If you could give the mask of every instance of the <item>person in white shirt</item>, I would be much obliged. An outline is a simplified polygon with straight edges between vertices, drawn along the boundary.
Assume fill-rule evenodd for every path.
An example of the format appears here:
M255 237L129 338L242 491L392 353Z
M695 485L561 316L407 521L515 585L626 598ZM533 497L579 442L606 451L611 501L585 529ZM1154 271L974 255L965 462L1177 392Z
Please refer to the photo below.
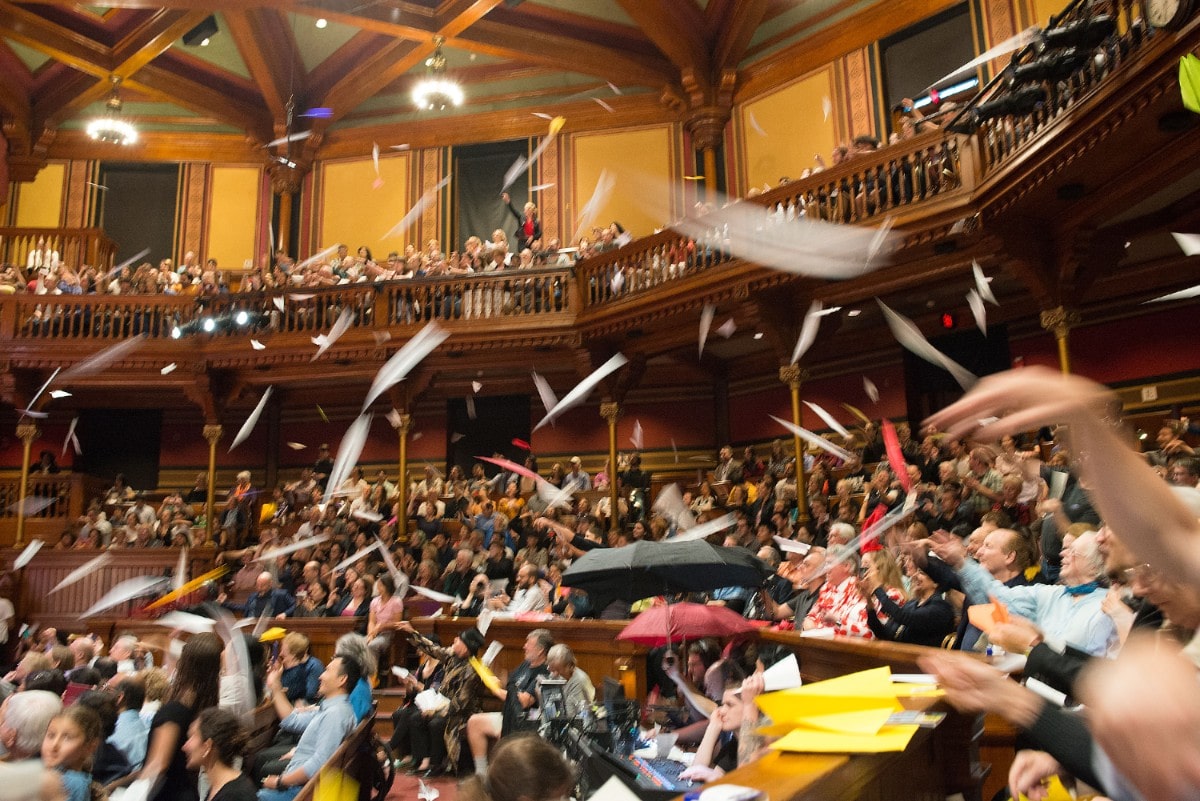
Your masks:
M46 270L56 272L59 264L59 253L47 245L44 237L39 237L36 248L30 251L27 258L27 269L32 270Z
M516 581L516 589L511 599L503 595L494 598L488 603L494 608L514 615L526 612L543 610L547 603L546 596L538 582L538 571L535 565L526 563L518 570Z

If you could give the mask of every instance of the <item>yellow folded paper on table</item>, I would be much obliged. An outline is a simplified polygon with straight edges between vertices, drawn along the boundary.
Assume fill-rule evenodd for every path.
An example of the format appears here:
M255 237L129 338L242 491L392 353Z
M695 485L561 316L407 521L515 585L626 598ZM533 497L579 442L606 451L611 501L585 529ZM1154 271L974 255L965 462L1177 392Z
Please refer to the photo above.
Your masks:
M762 694L755 699L761 711L772 719L775 724L801 725L809 718L871 711L877 718L881 713L884 720L893 712L904 709L896 698L911 693L907 686L892 684L890 668L882 667L778 692Z
M869 735L832 732L805 728L799 728L770 744L770 748L782 751L808 753L878 753L903 751L919 727L914 725L884 726L875 733Z
M904 709L897 697L907 697L917 690L925 694L931 687L892 683L890 667L881 667L788 690L760 695L756 700L760 708L774 723L759 731L779 738L770 747L780 751L823 753L874 753L904 750L919 726L913 725L888 725L889 717Z
M501 690L502 686L497 676L485 665L477 657L470 657L469 662L487 688L494 693Z

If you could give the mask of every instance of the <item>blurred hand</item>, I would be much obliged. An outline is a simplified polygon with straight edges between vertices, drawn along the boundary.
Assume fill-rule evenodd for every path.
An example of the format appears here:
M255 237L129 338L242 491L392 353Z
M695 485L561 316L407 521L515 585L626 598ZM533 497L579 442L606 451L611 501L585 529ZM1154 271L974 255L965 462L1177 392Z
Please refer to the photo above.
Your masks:
M949 532L939 530L931 536L930 541L934 553L948 565L956 570L960 569L964 565L967 555L965 546L960 538Z
M1046 781L1055 775L1065 775L1062 766L1049 754L1041 751L1021 750L1016 755L1008 775L1008 786L1015 798L1022 794L1031 801L1040 801L1048 796Z
M1042 641L1042 635L1036 625L1026 619L1010 615L1010 622L995 625L988 635L990 641L1013 653L1028 653L1033 646Z

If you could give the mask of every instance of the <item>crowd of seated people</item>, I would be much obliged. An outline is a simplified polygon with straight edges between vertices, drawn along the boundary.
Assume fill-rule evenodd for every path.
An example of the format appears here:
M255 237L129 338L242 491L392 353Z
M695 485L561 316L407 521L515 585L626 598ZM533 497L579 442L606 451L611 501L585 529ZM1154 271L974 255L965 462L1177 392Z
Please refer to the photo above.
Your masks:
M657 601L630 603L562 586L562 572L587 551L670 537L697 520L732 514L732 524L711 541L754 552L775 571L762 587L731 586L689 598L813 636L875 638L934 647L1030 651L1030 674L1070 694L1083 663L1119 656L1141 630L1161 626L1165 616L1176 631L1200 622L1158 574L1142 574L1112 530L1103 526L1091 486L1076 473L1066 441L1002 438L989 445L927 430L919 442L903 424L896 430L909 488L893 473L879 427L866 422L844 444L854 455L848 462L808 452L801 493L791 452L780 440L765 449L722 447L706 479L683 490L678 507L655 505L638 453L620 456L614 472L601 465L593 477L578 458L554 465L546 474L549 483L575 492L565 507L548 508L543 493L522 491L523 475L473 466L470 480L458 468L445 475L429 465L410 483L412 528L398 532L398 483L381 470L370 479L355 469L324 506L319 503L330 468L328 448L295 480L274 488L267 509L252 503L238 516L238 500L258 496L248 475L240 475L221 506L215 560L232 568L217 602L244 617L351 617L362 641L350 661L383 673L399 631L430 660L409 678L415 691L456 677L462 697L441 721L408 713L396 747L406 749L413 769L434 773L463 766L468 748L482 772L491 741L508 733L508 718L474 717L486 692L454 664L477 653L483 642L470 638L449 648L415 635L405 609L422 605L422 588L450 596L459 615L476 616L484 609L511 615L624 618ZM753 668L734 674L711 666L734 664L718 645L696 645L669 663L660 652L650 656L658 694L680 699L680 729L706 752L735 725L732 711L714 717L732 683L753 677ZM173 493L156 510L120 479L104 496L123 512L113 524L101 519L98 505L79 524L81 541L109 547L156 547L196 533L187 515L191 493ZM266 677L281 719L287 720L295 703L322 697L326 675L302 641L285 642L279 672ZM1199 477L1184 423L1167 425L1141 466L1159 483L1196 496ZM89 672L95 644L77 639L70 648L48 649L71 682L104 684ZM1006 604L1014 622L983 634L966 619L965 607L993 600ZM533 637L525 653L532 670L554 662L568 679L574 661L551 656L552 643ZM306 773L277 759L272 772L255 774L270 789L295 787ZM144 672L136 643L114 644L110 671ZM589 496L613 481L622 501L615 524ZM15 686L46 671L32 662L8 678ZM262 560L266 552L312 536L317 543ZM533 696L520 687L497 694L504 703ZM532 453L525 465L541 473Z
M264 646L254 634L233 633L244 642L244 658L213 633L195 633L180 642L163 635L140 640L133 634L119 634L107 649L100 636L44 629L28 640L16 667L0 683L0 739L5 763L31 762L42 766L40 790L23 795L14 789L12 797L89 801L128 789L136 797L160 799L284 800L294 797L319 771L372 707L370 693L376 667L365 638L351 632L340 637L328 666L308 655L308 639L294 632L285 638L280 658L267 668ZM263 749L252 762L247 755L249 713L262 703L271 705L280 723L276 746Z

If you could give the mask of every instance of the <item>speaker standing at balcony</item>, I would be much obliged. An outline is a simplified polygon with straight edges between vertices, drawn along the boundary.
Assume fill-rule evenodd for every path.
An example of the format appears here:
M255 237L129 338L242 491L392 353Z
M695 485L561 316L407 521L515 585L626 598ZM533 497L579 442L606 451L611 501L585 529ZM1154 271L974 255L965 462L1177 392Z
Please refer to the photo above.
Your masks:
M540 241L542 237L542 227L537 215L537 206L530 201L524 205L523 214L517 212L509 193L505 192L500 196L508 209L518 222L518 226L516 231L517 253L521 252L527 248L531 248L535 240Z

